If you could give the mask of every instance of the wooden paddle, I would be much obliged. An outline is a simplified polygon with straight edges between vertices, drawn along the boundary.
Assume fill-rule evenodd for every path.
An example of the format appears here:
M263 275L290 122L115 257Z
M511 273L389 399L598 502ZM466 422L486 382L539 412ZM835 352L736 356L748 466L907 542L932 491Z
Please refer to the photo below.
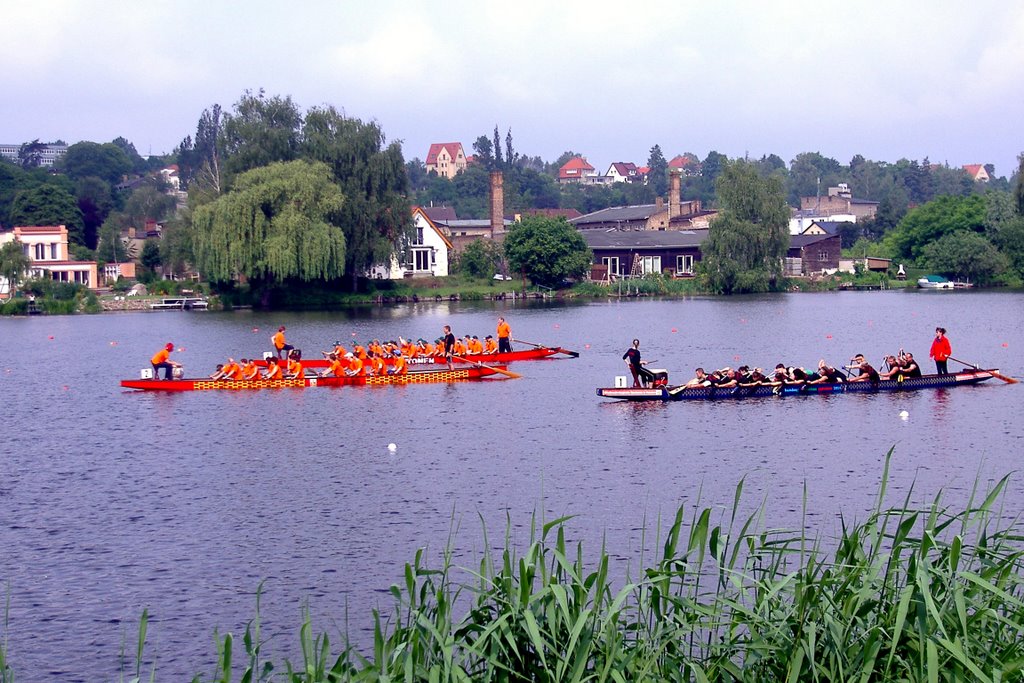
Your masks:
M509 341L528 345L536 348L553 349L574 358L578 358L580 354L577 352L561 348L562 347L552 347L545 345L538 344L518 339L512 339Z
M497 367L475 361L459 356L454 356L453 354L452 358L457 359L470 364L485 368L504 375L513 379L521 378L522 375Z
M1019 383L1020 380L1004 375L994 370L985 370L995 377L1007 383L1012 384ZM965 362L956 358L949 356L948 358L965 366L978 370L982 370L978 365Z

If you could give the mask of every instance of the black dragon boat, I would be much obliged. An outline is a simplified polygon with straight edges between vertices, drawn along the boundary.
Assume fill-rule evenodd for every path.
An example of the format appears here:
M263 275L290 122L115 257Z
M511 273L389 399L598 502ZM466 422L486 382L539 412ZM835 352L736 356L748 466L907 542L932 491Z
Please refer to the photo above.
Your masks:
M704 386L699 387L673 386L666 384L638 388L630 387L599 388L595 391L599 397L630 401L668 401L741 399L755 397L817 396L850 393L866 393L912 391L935 388L945 388L972 385L997 377L1003 379L997 369L982 369L978 368L942 375L932 374L914 378L904 378L871 382L849 382L814 384L785 384L774 386L766 384L747 386L724 387Z

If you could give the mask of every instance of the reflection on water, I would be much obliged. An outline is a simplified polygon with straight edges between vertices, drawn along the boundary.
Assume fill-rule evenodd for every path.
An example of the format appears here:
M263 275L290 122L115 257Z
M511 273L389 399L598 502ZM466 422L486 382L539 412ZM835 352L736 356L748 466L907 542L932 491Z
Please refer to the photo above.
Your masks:
M0 391L9 398L0 458L0 584L11 583L10 656L17 672L44 672L56 681L111 679L123 633L150 608L150 645L163 680L182 679L209 665L213 629L240 631L253 613L255 588L265 579L264 627L277 651L291 651L302 605L308 601L317 626L329 630L347 621L357 639L369 633L371 606L389 606L387 589L419 546L435 559L455 526L458 562L471 566L478 562L486 523L492 547L500 543L507 523L514 542L526 542L534 512L547 519L572 513L568 535L595 551L603 541L623 566L639 558L639 527L701 503L727 510L743 476L747 510L766 499L772 525L800 525L805 484L809 525L827 535L835 530L837 515L862 516L872 506L885 453L895 444L890 498L927 502L942 488L950 498L965 497L977 476L988 482L1022 465L1024 389L996 383L947 391L640 405L603 402L593 392L623 373L622 352L638 336L646 355L684 380L696 366L814 364L820 356L839 362L860 351L875 357L902 347L924 358L936 324L949 328L955 352L994 363L1009 375L1024 375L1016 349L1024 347L1021 293L954 293L943 297L890 292L514 306L444 303L327 313L141 314L0 321ZM205 374L227 355L258 355L276 325L287 324L290 341L314 353L335 340L432 336L447 322L457 334L493 334L497 315L507 316L515 336L581 350L579 359L518 364L524 379L448 385L153 395L119 390L116 379L135 375L155 349L172 339L191 374ZM1010 501L1018 507L1024 498L1013 485Z

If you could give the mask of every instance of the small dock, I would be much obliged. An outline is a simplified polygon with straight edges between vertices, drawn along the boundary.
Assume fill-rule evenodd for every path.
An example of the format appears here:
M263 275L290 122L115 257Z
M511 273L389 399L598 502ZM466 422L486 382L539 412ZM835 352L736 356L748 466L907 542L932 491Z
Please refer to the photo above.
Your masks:
M207 310L208 306L208 301L202 297L166 297L157 302L152 302L149 307L154 310Z

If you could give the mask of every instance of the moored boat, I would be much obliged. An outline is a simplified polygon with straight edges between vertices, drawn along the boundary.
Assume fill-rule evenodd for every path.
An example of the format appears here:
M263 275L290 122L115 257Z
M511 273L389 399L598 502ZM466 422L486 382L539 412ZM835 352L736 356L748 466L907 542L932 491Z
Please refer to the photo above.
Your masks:
M453 361L457 363L503 365L517 361L538 360L550 358L560 354L573 358L578 357L580 353L557 347L539 347L503 353L485 354L476 354L454 357ZM406 359L407 364L411 366L425 366L446 365L447 361L443 356L413 356ZM325 359L302 359L304 367L317 369L329 367L330 362ZM262 360L256 360L257 365L265 366L266 362Z
M294 379L214 380L207 378L187 378L166 380L154 379L121 380L120 385L125 388L138 390L171 392L213 390L248 390L274 388L296 388L400 385L426 383L448 383L477 380L505 373L503 368L478 366L465 368L413 371L400 375L385 375L338 377L326 377L308 376Z
M939 275L928 275L918 279L917 283L917 287L922 289L951 290L955 289L955 283Z
M752 397L791 396L810 396L858 393L891 392L973 385L995 377L1001 377L997 369L970 369L959 372L942 375L924 375L920 377L897 380L882 380L876 383L866 382L854 382L815 384L789 384L777 386L763 385L722 388L710 387L660 386L635 388L627 387L599 388L595 391L599 397L630 401L667 401L740 399Z

